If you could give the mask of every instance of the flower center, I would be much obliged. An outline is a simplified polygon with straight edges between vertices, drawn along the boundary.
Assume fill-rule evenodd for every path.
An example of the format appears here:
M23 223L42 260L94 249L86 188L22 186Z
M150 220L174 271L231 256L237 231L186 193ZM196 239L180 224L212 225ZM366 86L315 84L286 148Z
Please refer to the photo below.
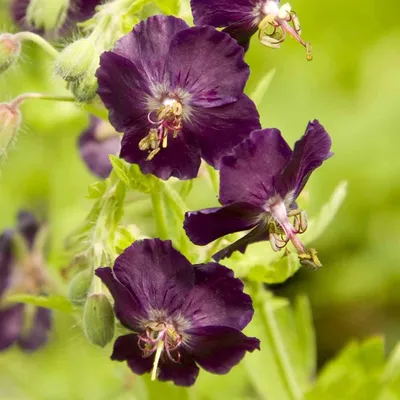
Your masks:
M151 378L153 380L155 380L157 376L157 370L160 359L167 357L170 360L175 363L179 363L181 358L179 350L178 350L182 342L182 337L171 324L168 324L164 322L152 322L148 323L144 332L139 335L138 340L138 345L143 353L143 357L149 357L155 353L155 356Z
M305 211L299 209L287 211L287 209L282 199L266 206L267 211L271 214L272 218L268 224L269 239L271 246L274 251L278 251L284 248L290 240L298 253L299 259L301 264L315 268L321 267L322 265L319 260L315 249L307 249L297 236L305 232L307 228L307 216ZM293 223L288 219L293 216Z
M301 33L300 23L296 13L291 8L290 4L286 3L279 7L279 1L273 0L267 0L261 9L261 13L264 17L258 25L259 31L259 39L263 45L273 48L279 48L281 43L286 39L287 33L293 37L293 38L306 48L306 54L307 60L312 60L312 55L311 44L303 40L300 35Z
M170 134L174 138L176 138L182 128L182 116L183 108L181 103L177 100L168 96L162 101L162 105L155 111L148 114L148 119L152 126L148 135L143 138L139 143L139 149L148 152L147 160L151 160L162 148L166 148L168 144L168 137Z

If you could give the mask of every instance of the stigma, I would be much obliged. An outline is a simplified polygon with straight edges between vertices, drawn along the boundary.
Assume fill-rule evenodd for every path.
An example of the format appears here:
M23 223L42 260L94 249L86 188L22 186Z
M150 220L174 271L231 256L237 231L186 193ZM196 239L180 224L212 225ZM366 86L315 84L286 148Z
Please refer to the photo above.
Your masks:
M296 13L291 8L290 4L286 3L279 7L279 1L273 0L267 0L260 10L263 19L259 22L258 27L259 31L258 36L261 43L268 47L275 48L279 48L281 43L286 39L287 33L291 36L306 49L306 57L308 61L312 60L312 50L310 42L305 42L301 37L301 29L299 20Z
M149 131L148 135L143 138L139 143L139 149L148 152L147 161L153 159L156 154L159 153L162 148L167 148L169 137L176 138L182 129L182 118L183 108L181 103L175 99L167 96L162 102L159 108L155 111L148 113L148 120L152 127Z

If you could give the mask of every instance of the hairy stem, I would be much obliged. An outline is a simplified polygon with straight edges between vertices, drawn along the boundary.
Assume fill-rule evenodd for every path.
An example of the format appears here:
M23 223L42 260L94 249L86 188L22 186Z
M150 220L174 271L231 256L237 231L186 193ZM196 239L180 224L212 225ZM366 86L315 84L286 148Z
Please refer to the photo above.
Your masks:
M31 41L35 43L48 53L51 57L56 58L59 56L59 52L48 42L40 36L32 32L23 31L16 34L15 37L22 41L25 40Z

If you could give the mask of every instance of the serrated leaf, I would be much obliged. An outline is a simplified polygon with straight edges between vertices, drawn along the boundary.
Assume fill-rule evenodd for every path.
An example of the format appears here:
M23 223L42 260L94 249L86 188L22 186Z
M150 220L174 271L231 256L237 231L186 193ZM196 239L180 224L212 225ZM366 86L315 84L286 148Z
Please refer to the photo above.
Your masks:
M44 296L37 296L25 294L13 294L15 295L8 296L6 300L11 303L19 303L32 304L37 306L60 311L67 313L72 313L74 310L71 304L66 297L56 295Z
M180 0L155 0L156 5L157 5L164 14L176 15L179 14L180 8Z
M260 107L265 97L269 87L275 75L276 71L276 69L272 69L258 82L256 87L251 94L250 97L256 105L258 107Z
M107 186L107 185L106 181L100 181L93 184L88 187L88 194L86 197L89 199L97 199L102 197L106 190Z

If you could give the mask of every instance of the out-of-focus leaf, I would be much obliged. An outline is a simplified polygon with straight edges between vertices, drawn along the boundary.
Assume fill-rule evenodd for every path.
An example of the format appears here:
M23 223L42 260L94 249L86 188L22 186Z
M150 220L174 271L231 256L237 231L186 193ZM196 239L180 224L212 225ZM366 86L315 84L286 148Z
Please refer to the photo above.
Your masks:
M111 163L113 167L113 171L117 174L118 178L128 186L130 185L129 174L129 166L121 159L116 156L112 155L108 155Z
M260 107L265 97L269 87L273 79L276 72L276 69L272 69L258 81L256 88L251 92L250 98L253 100L257 107Z
M180 6L180 0L155 0L155 2L162 12L166 14L176 15L179 14Z
M55 295L45 296L37 296L25 294L15 294L7 297L7 302L15 303L19 303L32 304L37 306L60 311L67 313L72 313L74 310L71 304L68 299L62 296Z
M384 370L382 379L383 383L383 388L381 393L377 400L400 400L400 343L394 349L391 354Z
M105 193L107 186L107 185L106 181L100 181L93 184L88 187L88 194L86 197L89 199L97 199L101 197Z

